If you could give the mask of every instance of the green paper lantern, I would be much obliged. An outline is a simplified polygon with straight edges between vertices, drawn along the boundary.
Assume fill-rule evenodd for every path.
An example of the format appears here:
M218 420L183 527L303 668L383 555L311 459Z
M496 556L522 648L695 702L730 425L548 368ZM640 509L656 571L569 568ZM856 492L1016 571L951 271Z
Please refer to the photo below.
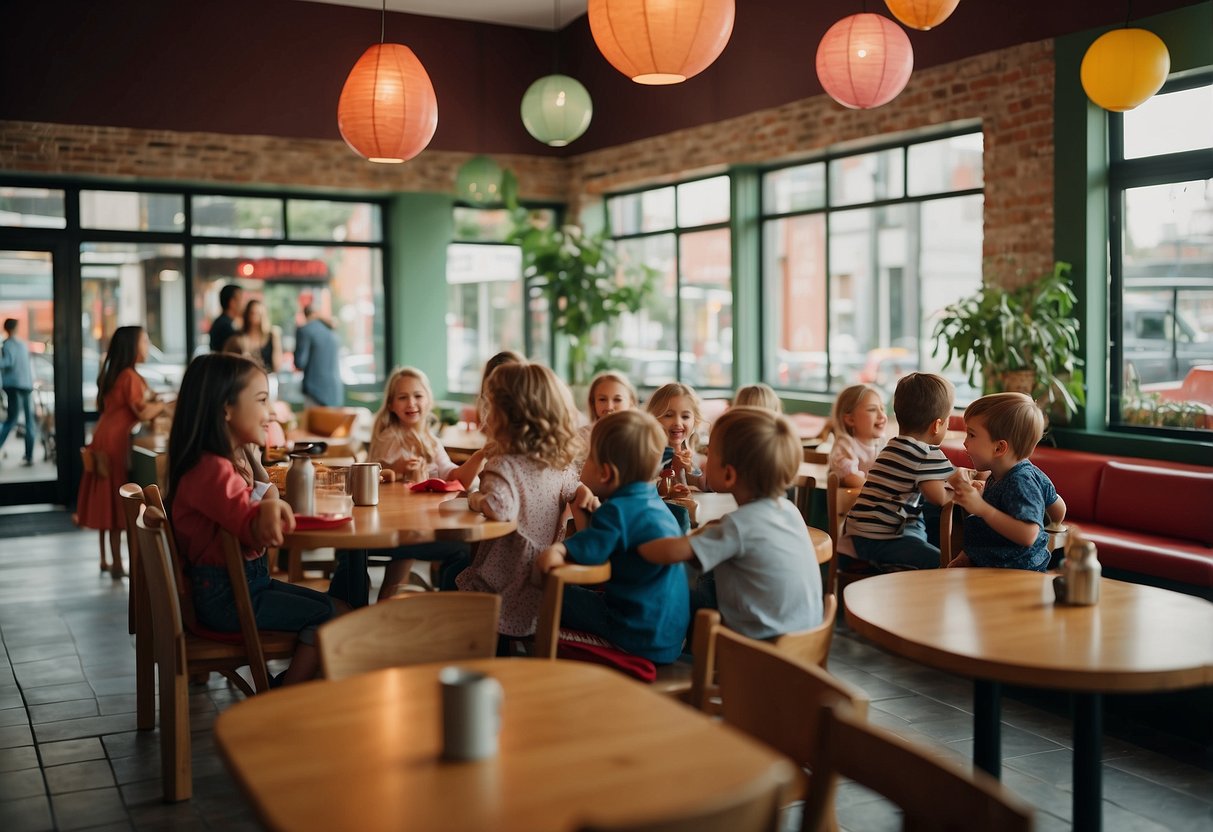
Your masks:
M528 88L521 102L521 117L528 132L539 141L554 147L564 147L582 135L588 127L592 117L592 100L586 88L574 78L561 74L553 74L538 79Z
M458 171L456 181L456 195L459 199L477 205L499 204L502 200L502 183L503 171L495 161L486 155L477 155L464 164Z

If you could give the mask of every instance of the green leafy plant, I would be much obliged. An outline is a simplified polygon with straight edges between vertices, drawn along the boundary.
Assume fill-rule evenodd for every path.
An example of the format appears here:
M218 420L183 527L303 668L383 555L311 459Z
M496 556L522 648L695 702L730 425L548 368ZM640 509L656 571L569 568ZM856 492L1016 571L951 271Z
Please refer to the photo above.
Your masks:
M1069 416L1085 403L1079 346L1079 321L1073 316L1076 298L1071 285L1069 263L1057 262L1051 272L1019 288L1009 290L989 283L976 293L944 308L932 335L936 342L932 355L945 354L944 367L955 363L975 387L980 373L983 393L1000 392L1015 384L1007 376L1018 373L1031 373L1030 394L1043 408L1058 403Z

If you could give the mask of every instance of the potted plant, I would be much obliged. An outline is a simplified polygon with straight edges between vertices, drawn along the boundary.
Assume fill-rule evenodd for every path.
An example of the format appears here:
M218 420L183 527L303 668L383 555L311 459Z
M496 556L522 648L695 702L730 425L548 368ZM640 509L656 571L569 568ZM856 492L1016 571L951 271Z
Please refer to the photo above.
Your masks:
M1057 403L1070 416L1085 402L1081 361L1077 356L1079 323L1073 314L1076 299L1069 278L1070 264L1058 261L1051 272L1015 290L988 284L974 294L944 308L932 335L936 342L932 355L945 354L944 368L955 362L974 387L981 372L983 393L1010 391L1025 392L1045 408Z

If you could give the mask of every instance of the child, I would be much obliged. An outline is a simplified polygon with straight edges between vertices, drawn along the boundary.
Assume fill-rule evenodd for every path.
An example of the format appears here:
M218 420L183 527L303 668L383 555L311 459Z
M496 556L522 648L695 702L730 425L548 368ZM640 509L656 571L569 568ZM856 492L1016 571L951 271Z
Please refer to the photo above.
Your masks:
M479 471L483 457L475 457L457 466L434 435L433 396L428 378L424 372L411 366L394 371L385 385L384 401L374 420L368 456L392 470L406 482L416 482L431 478L460 481L465 489L470 488ZM414 559L433 561L467 558L470 547L462 542L438 542L399 547L394 551L378 595L380 601L393 596L410 573Z
M1021 393L1006 392L985 396L973 402L965 411L966 438L964 444L977 470L992 472L981 490L960 472L951 480L955 493L954 501L969 513L964 522L965 550L947 565L1013 568L1045 571L1050 558L1047 542L1046 519L1056 525L1065 518L1066 506L1047 476L1027 459L1043 436L1044 416L1031 398Z
M954 388L948 380L935 374L911 373L899 380L894 396L894 410L901 431L879 453L846 520L846 534L859 558L879 564L902 565L917 568L930 568L939 566L939 549L928 542L922 515L922 497L939 506L947 501L945 482L955 470L938 446L946 434L948 418L954 401Z
M782 413L782 403L775 391L768 385L761 382L741 387L736 392L732 403L733 407L744 406L761 407L777 413Z
M802 456L801 441L792 424L782 416L760 408L734 407L721 416L713 427L705 471L708 486L715 491L732 493L740 508L690 537L676 537L650 542L639 547L641 556L653 563L672 563L695 559L704 571L715 574L717 605L726 626L751 638L764 639L817 626L823 617L821 576L804 520L796 507L782 496L795 479Z
M622 374L612 371L599 373L590 383L587 398L589 424L579 427L579 435L588 450L591 431L594 424L603 417L612 413L634 409L639 401L634 387Z
M641 558L636 548L650 540L680 534L679 524L658 495L653 483L665 443L665 433L655 419L647 413L631 410L605 416L593 426L589 456L582 471L582 481L602 503L587 518L585 510L575 510L574 519L579 531L563 543L551 546L536 562L536 572L543 574L568 561L585 564L611 563L611 578L602 594L577 586L566 587L561 625L601 636L619 648L661 664L673 662L680 654L689 622L688 584L684 568L663 564L655 565Z
M491 444L481 476L480 490L468 495L469 507L493 520L516 521L516 530L509 535L480 543L470 566L455 578L458 589L496 593L502 596L499 631L506 636L522 637L533 634L542 593L530 580L534 558L564 535L564 507L575 499L584 506L593 495L578 483L578 468L574 462L582 450L575 425L575 410L568 390L550 369L539 364L507 363L496 368L485 381L487 416L485 430Z
M199 356L189 365L183 379L169 441L170 477L170 513L181 557L186 561L197 617L206 627L223 632L240 632L219 531L224 529L239 537L245 559L245 571L259 629L299 631L299 642L290 668L274 682L288 685L313 679L319 666L314 642L315 628L335 615L334 607L328 595L269 579L263 547L281 545L284 533L294 529L294 514L269 483L255 483L243 449L248 443L265 444L265 427L270 419L267 376L257 363L239 355L216 353Z
M691 386L673 382L661 387L654 392L647 403L647 411L657 418L667 436L667 445L661 461L661 469L672 469L680 482L685 486L692 486L701 490L705 489L702 471L693 454L695 434L703 421L698 398Z
M887 420L880 392L870 385L859 384L846 387L836 398L832 410L829 425L834 437L834 444L829 459L829 471L837 474L842 487L853 488L862 486L868 472L875 462L881 446Z

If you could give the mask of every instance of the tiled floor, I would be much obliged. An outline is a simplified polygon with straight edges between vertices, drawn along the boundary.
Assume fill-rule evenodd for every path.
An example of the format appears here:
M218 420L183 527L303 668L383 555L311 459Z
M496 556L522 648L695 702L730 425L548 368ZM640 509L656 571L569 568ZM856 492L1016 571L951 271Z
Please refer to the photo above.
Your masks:
M97 574L94 532L0 540L0 830L7 832L52 829L258 829L251 812L225 771L215 750L209 728L218 712L239 699L219 677L192 694L194 799L173 806L160 803L158 735L135 732L132 640L126 631L127 585ZM1213 828L1213 749L1137 725L1110 715L1104 765L1105 830L1207 830ZM830 662L832 672L864 689L872 699L871 719L967 764L971 750L971 689L967 682L885 654L841 630L835 640ZM1003 703L1004 782L1038 808L1038 830L1067 829L1071 798L1069 722L1064 717L1008 697ZM898 828L896 813L884 801L852 784L839 789L839 818L845 828L859 832Z

